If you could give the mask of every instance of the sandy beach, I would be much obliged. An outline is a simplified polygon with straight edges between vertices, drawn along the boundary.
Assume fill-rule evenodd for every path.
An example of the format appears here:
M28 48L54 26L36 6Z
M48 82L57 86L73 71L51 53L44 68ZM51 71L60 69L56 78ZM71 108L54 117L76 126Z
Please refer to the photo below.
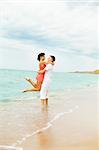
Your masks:
M86 88L77 90L68 90L61 92L50 93L49 107L42 107L40 102L38 98L31 98L27 100L22 99L4 103L0 101L0 150L36 150L99 150L99 141L98 134L99 136L98 123L98 97L97 93L99 88L93 87Z

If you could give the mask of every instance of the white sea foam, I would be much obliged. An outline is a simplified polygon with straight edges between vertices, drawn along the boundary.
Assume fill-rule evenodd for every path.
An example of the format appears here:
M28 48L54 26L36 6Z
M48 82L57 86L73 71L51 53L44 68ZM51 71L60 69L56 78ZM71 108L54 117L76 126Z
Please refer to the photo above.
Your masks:
M24 149L20 147L10 146L4 145L0 145L0 150L2 147L2 150L4 149L5 150L5 149L10 150L22 150Z

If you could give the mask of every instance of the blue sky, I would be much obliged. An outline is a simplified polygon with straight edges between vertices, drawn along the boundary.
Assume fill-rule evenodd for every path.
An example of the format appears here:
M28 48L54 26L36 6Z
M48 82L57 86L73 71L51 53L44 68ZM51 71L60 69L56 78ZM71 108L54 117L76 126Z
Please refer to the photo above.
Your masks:
M38 63L36 59L37 55L41 52L45 52L47 57L51 54L56 56L56 60L55 71L63 71L86 70L92 70L98 68L98 51L97 38L98 28L97 28L99 12L94 0L88 1L90 0L84 1L82 0L77 2L69 1L49 0L43 1L39 0L35 1L33 0L29 1L25 0L15 0L13 3L9 0L3 0L5 1L0 0L0 68L18 69L33 70L38 70Z

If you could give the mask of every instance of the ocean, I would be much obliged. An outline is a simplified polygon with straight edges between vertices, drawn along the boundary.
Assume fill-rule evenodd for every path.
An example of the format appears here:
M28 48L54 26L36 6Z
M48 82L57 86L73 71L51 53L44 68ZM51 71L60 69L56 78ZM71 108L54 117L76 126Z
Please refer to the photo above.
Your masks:
M61 141L62 145L72 145L77 143L82 146L85 141L89 143L89 139L96 139L97 135L97 103L97 90L96 86L97 86L98 75L87 74L67 73L53 73L53 77L51 87L49 94L49 105L47 106L41 105L39 97L39 93L22 93L22 90L26 88L31 88L31 85L25 81L25 77L30 77L34 80L36 76L36 72L29 71L7 70L0 70L0 150L6 149L13 150L31 150L36 147L39 149L45 149L45 147L55 144L57 147L52 149L58 149L59 145L56 145L57 141ZM97 145L95 141L95 147Z
M22 91L23 89L27 88L31 88L31 85L25 81L25 77L31 77L34 81L37 73L32 71L13 70L0 69L0 101L6 102L7 101L18 99L25 98L33 96L33 95L38 96L38 93L35 92L34 94L32 93L27 93L23 94ZM52 82L50 88L50 92L56 92L57 94L57 90L59 92L66 90L75 89L83 88L91 86L97 86L97 81L99 76L98 75L90 74L71 73L64 73L54 72Z

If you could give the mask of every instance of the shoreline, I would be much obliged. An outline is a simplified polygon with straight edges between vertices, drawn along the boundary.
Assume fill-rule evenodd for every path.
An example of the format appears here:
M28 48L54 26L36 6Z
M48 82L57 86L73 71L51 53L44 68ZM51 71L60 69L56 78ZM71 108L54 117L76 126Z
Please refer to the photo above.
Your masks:
M98 144L99 133L96 132L98 131L97 120L98 115L97 106L98 100L97 95L98 97L97 92L98 88L96 87L97 88L88 87L88 88L76 90L70 90L66 92L62 92L50 95L49 105L48 108L44 107L43 109L41 106L40 101L35 101L35 98L34 100L26 101L23 100L4 104L0 106L0 123L1 121L0 128L0 146L2 145L8 146L12 146L12 149L13 150L20 150L23 148L23 150L33 150L33 148L36 150L67 150L65 149L72 150L97 150L99 142ZM3 148L0 147L0 150L5 150L9 148L9 150L11 149L11 147L7 147ZM18 147L21 148L21 149L18 149Z

